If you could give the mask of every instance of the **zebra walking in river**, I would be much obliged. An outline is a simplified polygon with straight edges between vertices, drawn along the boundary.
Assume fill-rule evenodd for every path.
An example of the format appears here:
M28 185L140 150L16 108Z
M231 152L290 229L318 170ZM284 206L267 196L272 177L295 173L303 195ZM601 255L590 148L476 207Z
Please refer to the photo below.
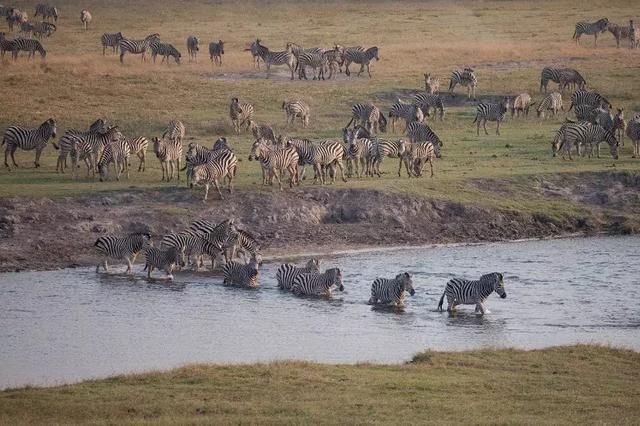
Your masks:
M409 273L405 272L397 275L392 279L378 278L373 281L371 288L371 296L368 302L369 305L378 303L385 304L392 304L398 307L404 306L405 292L407 290L412 297L415 293L412 283L411 277Z
M447 312L454 312L457 305L466 304L476 304L475 313L479 312L483 315L490 312L483 305L490 294L495 291L503 299L507 297L504 286L503 277L501 273L494 272L489 274L482 275L479 280L471 280L456 278L452 279L447 283L442 296L439 301L438 310L442 311L444 298L446 297L448 303Z
M151 279L151 274L154 268L164 271L169 280L174 279L172 274L176 267L184 267L183 253L179 251L176 247L170 247L166 249L162 249L155 247L148 247L145 252L145 265L144 270L147 271L147 279Z
M344 291L344 286L342 280L342 274L340 268L327 269L324 273L308 273L297 275L293 281L292 292L297 296L309 295L310 296L317 296L322 295L331 296L331 288L334 286L341 291Z
M47 144L50 138L56 138L56 122L53 118L49 118L36 129L29 129L18 126L11 126L6 129L2 142L0 146L5 145L5 165L10 172L11 169L7 161L10 154L14 167L19 167L15 159L15 153L18 148L25 150L36 150L36 154L34 164L36 168L40 167L39 159L43 150Z
M147 36L144 40L121 39L118 44L120 51L120 62L124 64L123 59L126 53L137 54L141 54L142 61L146 61L145 55L147 50L151 44L160 40L159 34L155 33Z
M107 262L109 258L118 259L125 259L128 265L126 273L131 273L132 266L138 254L144 249L149 246L151 235L148 233L133 233L123 237L118 237L111 235L99 237L94 244L98 255L103 256L103 262L97 265L96 269L96 273L98 273L101 265L107 273L108 271L108 264Z
M261 260L253 255L249 263L244 264L234 261L227 262L223 267L223 277L224 275L223 284L226 285L235 285L237 286L254 288L258 286L258 269L261 263Z
M609 22L607 18L602 18L594 23L583 21L576 23L573 38L576 42L576 46L580 44L580 39L583 34L594 35L594 46L597 47L597 39L598 33L604 32L607 30Z
M310 259L305 265L304 267L300 267L290 264L282 264L278 269L276 273L277 284L279 289L286 290L291 290L293 286L293 281L298 275L312 273L319 273L320 264L318 259Z

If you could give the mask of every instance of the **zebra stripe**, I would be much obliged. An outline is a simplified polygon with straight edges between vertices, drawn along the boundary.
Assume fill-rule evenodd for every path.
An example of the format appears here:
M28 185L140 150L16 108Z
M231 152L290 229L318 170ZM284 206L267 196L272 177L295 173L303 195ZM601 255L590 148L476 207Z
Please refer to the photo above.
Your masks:
M475 101L476 95L475 93L477 85L477 78L473 69L469 68L465 68L462 70L453 70L450 78L449 91L452 97L454 97L453 91L457 84L467 88L468 98L470 98L473 91L473 96Z
M423 123L413 122L407 126L406 134L409 138L411 143L426 142L431 142L441 147L443 143L435 133L428 125Z
M173 120L169 122L169 123L165 131L162 136L163 140L166 137L178 144L182 144L182 140L184 139L186 131L184 124L179 120Z
M548 82L551 81L560 84L560 75L561 69L549 67L544 67L541 73L540 88L540 92L542 92L544 87L544 93L548 92L547 91Z
M304 102L300 100L293 101L283 101L282 108L286 114L286 125L292 124L293 125L295 118L300 118L304 129L308 126L310 117L310 109L308 105Z
M385 157L395 158L399 158L398 176L401 177L401 169L404 162L403 159L405 146L401 142L401 140L397 141L391 141L380 139L376 139L376 142L373 148L373 152L371 169L371 173L381 177L380 166ZM407 169L407 174L411 174L408 168Z
M172 44L166 43L162 43L157 41L150 44L152 53L152 57L154 64L156 61L156 56L159 55L163 57L161 64L166 60L167 66L169 63L169 57L173 57L176 63L180 65L181 54Z
M4 32L0 32L0 54L3 59L4 57L5 52L11 52L11 54L13 54L14 46L13 40L6 39L6 35Z
M632 26L626 25L627 26L622 25L614 24L616 23L609 22L607 26L607 30L615 37L616 41L616 47L619 48L620 46L620 40L623 39L629 40Z
M578 45L581 37L584 34L590 35L594 35L594 46L597 47L597 36L599 32L606 32L609 22L607 18L602 18L594 23L583 21L576 23L575 28L574 34L572 38L576 41L576 45Z
M504 288L503 275L496 272L488 274L482 275L479 280L469 280L457 278L451 279L447 284L438 305L438 309L442 311L443 302L446 295L448 303L447 311L452 312L456 310L455 307L462 304L476 304L475 311L484 314L489 312L483 305L489 295L494 291L503 299L508 297Z
M146 52L150 45L155 42L159 42L159 34L155 33L147 36L144 40L135 40L123 38L118 42L118 44L120 51L120 62L123 63L123 58L126 53L137 54L141 54L142 58L142 61L146 61Z
M423 93L419 93L414 96L414 103L422 110L424 117L430 116L430 109L433 108L435 114L439 109L439 117L442 122L444 120L445 110L444 103L440 95L434 94Z
M292 148L276 149L270 148L261 138L253 144L248 160L251 161L254 159L259 160L263 166L263 185L265 182L264 169L268 170L269 174L268 180L271 185L274 177L278 180L279 188L282 192L283 188L280 176L285 169L290 175L289 185L291 189L295 183L299 185L298 178L298 165L299 157L296 150Z
M530 107L536 103L532 101L531 96L527 93L522 93L517 96L514 100L511 105L511 115L512 119L514 116L519 117L521 112L523 117L527 119Z
M494 121L497 123L496 134L500 136L500 123L504 120L509 104L509 99L505 98L501 103L480 103L477 107L477 113L473 123L477 123L477 134L479 137L479 129L482 122L486 136L488 132L486 128L486 123L489 121Z
M254 256L247 265L233 261L227 262L223 267L223 277L224 275L223 284L226 285L233 285L254 288L258 286L258 275L259 261Z
M6 18L7 23L10 31L14 32L14 27L17 23L19 25L20 23L27 22L27 13L14 8L11 8Z
M584 152L588 152L590 158L593 151L593 145L595 144L597 148L597 155L599 159L600 147L600 143L604 141L609 144L611 156L615 159L618 159L618 142L615 137L611 132L599 125L594 125L590 123L583 122L581 123L569 123L561 128L559 132L563 132L559 136L560 142L559 146L563 146L563 159L567 154L572 161L571 151L573 147L580 156L580 146L584 147Z
M554 92L544 97L536 109L537 117L545 119L545 112L550 109L555 117L560 110L564 111L563 104L562 95L558 92Z
M98 119L93 123L92 123L87 131L80 131L73 129L66 130L63 136L59 139L58 144L53 143L54 147L60 150L59 155L57 160L56 171L62 173L63 173L66 166L66 160L68 155L74 153L76 150L76 146L79 140L76 135L85 135L91 133L106 132L106 122L102 119Z
M100 266L103 266L105 271L108 271L108 264L107 262L109 258L118 259L125 259L128 265L127 269L127 273L131 273L132 266L138 254L146 247L150 244L151 235L148 233L135 233L122 237L118 237L111 235L99 237L95 242L94 245L98 255L104 258L102 263L97 265L96 270L98 274Z
M58 15L58 11L56 7L41 3L41 4L36 5L34 16L34 18L41 14L44 20L48 20L49 18L53 18L57 23Z
M336 286L340 291L344 291L341 272L339 268L327 269L324 273L303 273L296 276L293 280L292 291L296 296L309 295L322 295L331 296L331 287Z
M199 50L199 42L198 38L192 35L191 35L189 36L188 36L186 44L187 44L187 48L189 57L189 62L193 62L191 61L197 62L197 54Z
M146 154L149 144L148 138L142 137L135 137L126 140L130 148L130 155L136 155L139 159L139 163L138 172L144 172L146 167Z
M253 121L249 121L249 127L255 139L264 139L272 143L276 143L276 139L274 131L272 127L268 125L259 125Z
M88 29L88 26L92 19L92 15L91 14L88 10L84 9L81 12L80 19L82 24L85 31Z
M423 112L419 106L414 104L403 103L400 99L396 103L391 106L389 113L389 118L391 122L392 128L393 133L395 133L395 125L397 120L401 119L405 120L405 131L406 129L406 125L414 121L421 122L424 120L424 116Z
M234 224L234 219L228 219L223 221L217 225L215 225L205 220L199 220L195 221L190 225L189 230L195 232L215 245L223 248L229 246L231 242L236 240L238 231ZM222 253L226 256L226 253ZM231 260L228 257L227 260Z
M94 177L99 159L102 153L104 146L115 140L122 138L121 134L116 126L112 126L103 132L92 132L85 134L78 134L74 135L79 142L76 146L76 150L78 154L78 159L84 160L87 167L87 174L88 176L90 171ZM75 161L72 150L72 160L74 160L72 167L75 171Z
M151 279L151 274L154 268L165 271L168 279L172 280L173 278L172 272L177 266L182 267L184 266L184 262L183 258L184 254L174 247L170 247L164 250L156 247L148 247L145 252L145 266L144 268L147 272L147 278Z
M25 150L36 150L36 154L34 164L36 168L40 167L39 161L42 151L47 144L49 139L56 137L56 122L53 118L49 118L36 129L29 129L18 126L11 126L6 129L4 135L3 140L0 146L6 144L5 151L5 165L10 172L10 169L7 160L10 153L14 167L19 167L15 160L15 153L18 148Z
M298 164L301 168L298 179L304 179L305 169L306 165L313 165L314 155L314 143L307 139L287 139L285 146L294 148L298 155L299 159Z
M112 51L115 53L116 49L119 45L120 41L124 39L121 32L115 33L104 33L101 37L101 42L103 50L103 57L105 54L105 50L107 46L112 47Z
M195 271L199 271L199 267L203 265L202 256L207 254L211 259L211 271L215 268L216 261L222 254L222 248L218 245L208 240L202 236L191 231L186 231L176 234L170 234L163 237L162 242L162 246L169 247L174 247L185 254L187 263L192 256L195 257L194 267Z
M162 180L170 181L173 177L174 171L174 166L177 173L177 178L179 181L180 162L183 150L182 145L173 140L167 142L163 139L156 137L152 138L153 146L153 150L161 164L162 172Z
M402 139L399 143L401 146L401 150L406 154L402 156L406 166L408 177L413 173L416 177L420 177L425 164L428 162L430 165L431 173L431 177L434 177L433 166L433 162L435 158L441 158L440 149L439 145L430 142L424 143L408 143Z
M626 134L632 142L633 150L633 154L632 158L640 158L640 122L634 120L630 120L626 127Z
M624 137L625 131L627 126L624 117L624 109L618 109L613 119L613 130L614 134L619 142L620 146L624 146Z
M32 29L34 36L41 38L44 37L50 37L57 29L56 25L46 22L39 22L34 24Z
M360 69L357 75L359 77L364 70L366 65L367 73L371 79L370 64L371 60L375 58L379 62L379 48L374 46L365 50L357 49L346 49L343 54L344 56L345 72L347 76L350 76L349 66L352 62L360 65Z
M269 50L266 46L262 45L260 39L256 39L250 46L246 51L250 51L253 59L254 64L254 68L260 68L260 59L263 59L265 57Z
M253 117L254 111L254 107L252 104L243 102L241 104L237 98L232 98L230 106L230 116L234 130L238 135L240 132L240 127L246 124L248 130L249 130L251 121Z
M306 71L306 67L311 67L313 70L313 80L325 80L324 72L328 67L328 60L321 50L315 50L313 51L309 51L301 52L297 58L297 64L299 75L299 79L303 78L307 81Z
M575 88L582 91L586 86L586 81L583 77L577 70L568 68L559 70L559 90L563 92L566 87Z
M322 166L328 166L331 170L331 175L332 179L331 184L335 183L335 179L336 175L335 170L336 165L339 168L343 182L346 182L342 160L344 156L344 149L341 143L331 141L327 141L327 143L315 146L313 146L313 152L312 163L314 167L314 185L319 178L322 184L325 185L325 179Z
M131 152L131 148L125 138L120 138L106 144L103 149L99 160L97 164L97 168L100 175L100 182L104 181L107 177L109 164L113 163L116 175L116 180L119 181L120 175L124 170L126 174L127 179L129 179L129 172L128 165Z
M224 43L221 39L217 43L212 41L209 45L209 49L210 59L213 64L222 65L222 56L224 53Z
M289 68L291 75L290 79L293 80L296 61L291 51L291 46L286 51L270 52L267 48L263 48L266 50L261 50L262 58L266 66L267 71L266 78L270 78L271 66L276 66L285 65Z
M279 289L284 290L292 290L294 279L300 274L319 273L320 261L314 258L308 261L304 267L297 267L291 264L282 264L278 269L276 273L276 277Z
M260 251L260 243L253 235L248 232L238 228L235 233L231 233L223 248L225 251L225 258L232 260L237 255L242 254L244 258L254 257L261 260Z
M375 304L379 303L384 304L392 304L399 307L404 306L405 292L407 290L412 297L415 293L410 274L405 272L397 275L393 279L379 278L375 279L371 287L371 296L367 304Z
M363 170L367 176L372 176L372 164L373 158L376 154L375 143L371 140L371 136L367 130L360 126L355 127L357 128L351 129L347 128L343 129L343 141L348 145L345 153L347 161L347 175L352 178L352 169L355 164L356 177L360 178ZM360 164L360 171L358 166Z
M377 106L370 104L357 103L352 106L352 117L345 127L349 127L353 122L354 126L359 124L364 127L370 132L374 131L386 132L386 127L387 123L386 119Z
M594 108L605 107L611 108L612 106L610 102L603 96L596 92L591 92L584 90L576 90L572 95L570 104L569 111L574 107L578 105L590 105L594 107Z
M36 52L40 53L42 59L46 58L46 51L38 40L20 38L16 38L12 41L13 45L13 59L17 61L19 51L25 51L29 52L28 57L29 58L33 57Z
M193 170L191 180L191 187L199 185L205 185L205 193L203 201L207 201L210 184L213 183L222 201L224 198L220 190L218 181L228 175L229 171L229 167L224 160L224 158L219 157L214 160L208 162L194 167ZM232 186L230 181L228 189L230 194L232 191Z

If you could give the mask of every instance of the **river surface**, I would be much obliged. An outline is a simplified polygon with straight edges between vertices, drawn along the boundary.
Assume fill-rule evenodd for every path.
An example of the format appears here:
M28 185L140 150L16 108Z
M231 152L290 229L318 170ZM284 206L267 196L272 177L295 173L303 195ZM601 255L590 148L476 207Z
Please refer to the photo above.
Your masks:
M135 276L96 274L94 268L0 274L0 388L27 385L50 385L122 373L171 368L194 362L237 363L283 359L300 359L331 363L380 362L404 362L421 350L458 350L491 347L537 348L578 342L608 344L640 350L640 237L598 237L592 238L370 251L322 257L321 268L337 266L343 270L345 292L335 292L332 300L299 298L276 289L275 273L278 263L266 264L260 272L260 288L256 290L222 287L220 275L177 273L173 282L146 282L139 264L134 267ZM461 306L455 317L435 310L447 280L457 275L473 279L491 271L504 272L507 299L492 294L485 305L491 312L483 317L475 315L473 306ZM378 276L391 277L402 270L412 273L416 295L407 299L404 311L367 306L372 280Z

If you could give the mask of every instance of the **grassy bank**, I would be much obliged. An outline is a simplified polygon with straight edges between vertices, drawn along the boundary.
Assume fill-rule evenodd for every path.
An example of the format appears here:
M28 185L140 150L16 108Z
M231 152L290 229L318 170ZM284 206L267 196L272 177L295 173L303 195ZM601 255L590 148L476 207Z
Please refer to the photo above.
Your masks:
M167 372L125 376L50 388L28 388L0 392L0 424L64 424L81 423L104 424L225 424L251 423L274 424L308 423L321 424L435 424L452 423L475 424L634 424L640 415L640 353L603 347L579 345L531 351L509 350L484 350L458 353L428 352L419 355L408 365L327 365L293 362L239 366L217 366L195 365Z

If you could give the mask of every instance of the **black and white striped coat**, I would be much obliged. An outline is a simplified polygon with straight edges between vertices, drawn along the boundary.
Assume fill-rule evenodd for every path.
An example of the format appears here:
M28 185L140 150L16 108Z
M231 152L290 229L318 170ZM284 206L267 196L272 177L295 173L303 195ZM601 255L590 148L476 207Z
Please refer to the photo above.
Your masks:
M602 18L597 21L593 23L589 22L583 21L576 23L573 38L576 41L576 45L578 45L581 37L583 34L590 35L594 35L594 46L598 47L597 46L597 37L599 32L604 32L607 30L609 22L607 18Z
M396 275L394 279L379 278L375 279L371 287L371 296L367 304L392 304L399 307L404 306L405 294L407 290L412 297L415 293L410 274L406 272Z
M439 118L441 121L444 120L445 111L445 107L442 98L437 94L419 93L413 96L414 102L422 111L425 117L432 115L430 114L431 108L433 108L434 114L439 110Z
M46 51L38 40L33 39L15 38L12 42L13 51L12 54L14 60L17 60L18 55L20 51L24 51L28 52L28 59L34 56L37 51L41 55L42 60L46 57Z
M511 104L511 117L519 117L522 112L522 117L527 119L530 107L536 103L532 101L531 96L527 93L521 93L515 98Z
M144 172L146 167L146 154L149 144L148 138L142 137L135 137L133 138L127 138L126 140L130 148L131 155L136 155L139 159L139 163L138 172Z
M224 244L223 251L224 249L224 255L226 259L231 260L241 255L247 260L251 258L252 256L258 259L261 259L260 250L260 243L250 232L240 229L236 229L236 232L232 233Z
M285 146L294 148L298 154L299 160L298 164L301 169L299 173L299 179L304 179L304 174L306 165L313 165L314 155L315 153L314 148L315 144L311 141L307 139L294 139L288 138L285 143Z
M4 58L5 52L9 52L13 54L14 45L13 40L10 40L6 38L6 34L4 32L0 32L0 55L3 59Z
M240 133L240 129L243 125L247 126L248 131L253 117L254 111L254 106L250 103L243 102L239 102L238 98L232 98L230 105L230 117L235 132L238 134Z
M351 114L351 118L345 127L349 127L351 124L356 125L360 125L366 128L370 132L378 133L378 131L385 132L387 123L386 119L377 106L371 104L357 103L352 106Z
M331 172L332 179L331 184L335 183L336 172L335 167L339 168L343 182L346 182L342 160L345 156L344 147L339 142L331 141L326 141L326 143L312 146L313 151L312 162L314 169L314 184L319 179L324 186L325 182L325 177L323 171L323 167L331 169L332 173Z
M148 247L145 251L145 266L144 268L147 272L147 278L150 279L153 269L164 270L168 279L172 280L173 276L172 274L176 267L184 267L183 253L179 251L176 247L169 247L165 249L154 247Z
M120 237L110 235L99 237L94 244L97 254L103 258L103 262L97 265L96 270L97 274L102 265L105 271L108 271L108 259L125 259L128 265L127 269L127 273L131 273L132 266L138 254L150 244L151 235L148 233L135 233Z
M633 150L633 154L632 158L640 158L640 121L634 120L630 120L626 127L626 134L632 142Z
M540 92L542 93L544 88L544 93L546 93L549 81L557 83L560 85L561 79L561 71L567 70L563 68L546 67L541 71L540 88Z
M85 31L88 29L88 26L92 19L92 15L91 14L88 10L84 9L81 11L80 18L81 22Z
M257 39L250 44L249 48L245 49L245 51L250 51L253 59L254 68L260 68L260 60L267 54L269 50L266 46L262 45L260 39Z
M486 124L488 121L497 122L496 134L500 136L500 123L504 120L509 104L509 99L505 98L501 103L482 103L478 104L476 116L473 123L477 123L477 134L479 137L479 129L482 122L485 134L488 135L488 132L486 128Z
M405 153L405 147L401 142L401 140L395 141L390 141L381 139L377 139L374 148L374 153L372 156L371 173L381 177L380 165L386 157L395 158L399 158L398 175L400 177L403 163L406 164L403 160ZM411 173L407 166L407 174Z
M305 295L312 296L317 296L322 295L331 296L332 290L331 290L334 286L341 291L345 291L342 280L342 274L340 268L332 268L327 270L323 273L305 273L297 275L293 280L292 291L296 296L301 296Z
M553 116L556 116L560 110L564 111L563 102L561 93L557 92L554 92L544 97L536 109L537 115L539 117L545 118L545 112L548 110L552 111Z
M395 127L396 121L401 119L405 121L405 130L407 125L412 122L423 122L424 116L422 109L416 104L403 103L400 99L396 103L391 106L390 110L388 115L391 122L392 128L392 132L395 133Z
M577 70L569 68L559 70L559 90L563 92L566 87L582 90L586 87L586 81L584 78Z
M107 47L112 47L112 51L115 53L116 49L119 45L120 41L124 39L124 38L121 32L115 33L103 33L101 37L101 42L103 50L103 55L105 55L105 51Z
M371 78L370 67L370 63L372 59L379 60L379 48L374 46L369 48L365 50L357 49L346 49L343 54L346 75L350 76L349 64L355 63L360 65L360 69L357 75L359 77L364 70L365 66L370 79Z
M40 22L33 25L33 35L39 38L46 37L50 37L57 29L56 25L46 22Z
M484 314L489 312L483 305L490 294L495 291L503 300L507 295L504 287L503 274L495 272L481 276L479 280L471 280L456 278L450 280L447 284L438 305L438 309L442 311L444 298L446 297L448 304L447 311L454 312L457 305L466 304L476 304L475 311Z
M255 139L263 139L271 143L275 143L276 141L275 133L273 129L270 125L260 124L260 125L251 120L249 123L249 127Z
M101 182L105 180L108 176L108 165L113 163L117 181L119 181L122 171L126 173L126 178L129 179L129 170L128 168L129 158L131 154L131 148L125 138L121 136L121 138L111 141L104 146L99 161L98 159L97 167Z
M368 176L373 175L372 168L373 158L376 155L375 142L371 140L371 136L367 130L360 126L358 126L353 129L347 128L343 129L343 139L347 146L345 150L345 154L347 162L348 177L352 177L352 170L355 166L356 177L360 178L363 172Z
M106 131L106 122L102 119L98 119L92 123L87 131L81 131L73 129L67 129L64 134L59 140L57 144L53 141L54 148L58 149L59 151L56 168L56 172L64 173L64 169L66 168L66 163L67 157L75 151L78 140L76 136L86 135L90 133L98 133Z
M592 92L584 90L576 90L571 97L571 103L569 108L569 112L573 108L578 105L591 105L594 109L597 108L604 107L611 108L612 106L610 102L603 96L596 92Z
M243 264L239 262L233 261L228 262L223 265L223 277L224 275L223 284L226 285L231 285L254 288L258 286L258 269L260 265L260 260L253 256L248 264Z
M58 12L57 8L48 4L41 3L36 5L34 14L34 18L41 14L44 20L48 20L49 18L53 18L57 23L58 16Z
M276 277L279 289L284 290L292 290L294 279L300 274L319 273L320 263L318 259L313 258L306 262L305 267L300 267L290 264L282 264L278 269L276 273Z
M174 168L177 173L177 179L180 180L180 165L183 149L182 144L177 142L176 140L172 140L166 141L155 136L152 140L154 152L161 164L162 174L162 180L170 181L173 177L174 173Z
M8 163L8 156L11 155L12 160L14 167L19 167L15 160L15 153L18 148L25 150L36 150L36 154L34 164L36 168L40 166L39 160L42 152L46 146L50 138L56 138L56 122L53 118L49 118L36 129L29 129L18 126L10 126L5 131L1 145L5 145L5 166L10 170Z
M168 138L176 143L181 145L186 133L185 125L179 120L171 120L161 138L169 137Z
M181 54L172 44L166 43L162 43L157 41L150 44L152 54L152 58L154 63L156 62L156 58L159 54L163 58L161 63L166 61L167 65L169 64L169 57L173 57L176 63L180 65Z
M255 159L260 161L264 170L269 172L268 181L271 185L274 177L278 180L279 188L282 191L281 173L286 170L290 176L289 184L290 188L295 184L299 184L298 179L298 163L299 159L297 151L294 148L286 147L282 149L271 149L263 139L259 139L253 145L249 157L249 161ZM265 177L263 174L263 184L265 184Z
M328 62L327 58L319 48L318 50L301 52L297 58L298 60L297 64L299 76L299 79L307 79L306 71L306 67L310 67L313 71L313 80L325 80L325 72L328 68Z
M199 50L199 41L197 37L192 35L189 35L186 42L189 58L189 62L193 61L197 62L197 54Z
M404 152L403 159L406 165L408 177L411 177L412 174L418 177L422 175L422 171L427 162L430 164L431 177L434 177L433 166L433 162L436 158L440 158L440 147L437 143L428 142L424 143L420 142L416 143L410 143L400 139L399 144L401 145L400 149Z
M224 158L219 157L214 160L208 162L194 167L191 178L191 186L204 185L205 187L205 192L203 202L207 201L210 184L213 183L222 201L224 198L220 190L219 181L227 176L229 171L229 166L225 163ZM232 191L232 187L230 183L228 190L230 194Z
M300 118L304 129L308 126L310 117L310 109L308 105L304 102L300 100L295 100L293 101L283 101L282 108L286 114L286 121L287 125L294 123L295 118Z
M220 40L217 42L211 42L209 45L209 49L210 59L213 64L222 65L222 55L224 55L224 41Z
M452 97L454 88L458 85L463 86L467 88L468 98L470 98L472 92L475 101L476 95L475 93L477 85L477 78L473 69L469 68L465 68L462 70L453 70L450 78L449 91Z
M563 159L566 155L572 160L571 152L574 147L579 156L582 147L584 148L583 152L588 153L591 158L594 144L597 148L597 154L599 158L600 143L605 142L609 144L611 156L615 159L618 159L618 142L613 133L599 125L595 125L587 122L582 122L578 123L567 123L560 128L558 137L559 141L558 146L563 148Z
M423 123L413 122L408 125L405 133L408 136L411 143L426 142L431 142L440 146L444 145L437 135L427 124Z
M75 149L71 152L72 162L72 168L75 174L76 160L83 160L87 166L87 176L90 172L94 177L97 165L103 150L104 146L113 141L123 137L116 126L111 126L102 131L77 134L73 135L75 138Z
M263 47L260 51L261 56L265 64L267 70L266 74L266 78L270 78L271 68L273 66L278 66L285 65L289 68L290 72L290 79L294 81L294 72L296 64L295 58L291 50L291 47L284 51L271 52L267 48Z
M193 232L186 231L176 234L170 234L163 237L162 246L171 247L176 247L179 251L183 252L187 260L194 258L193 266L196 272L203 264L202 255L210 256L211 262L211 270L214 270L217 261L224 252L221 247L202 236Z
M155 33L149 35L142 40L135 40L123 38L118 42L120 53L120 62L123 63L123 59L126 53L136 54L140 54L142 61L146 61L146 52L149 48L151 44L155 42L159 42L159 34Z

